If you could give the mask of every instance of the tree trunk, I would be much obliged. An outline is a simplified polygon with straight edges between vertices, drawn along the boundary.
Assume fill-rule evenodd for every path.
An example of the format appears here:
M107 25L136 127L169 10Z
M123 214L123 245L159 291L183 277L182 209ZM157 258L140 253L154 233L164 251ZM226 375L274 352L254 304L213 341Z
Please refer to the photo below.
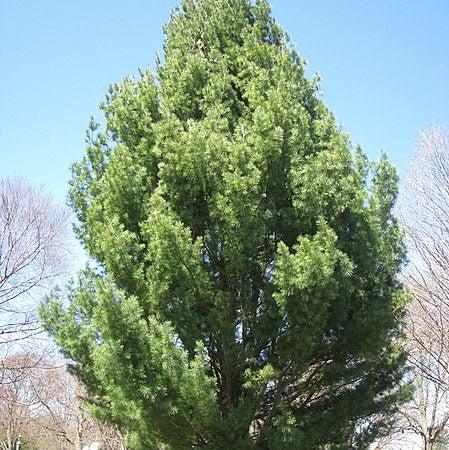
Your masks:
M426 437L424 437L424 450L431 450L433 449L434 441Z

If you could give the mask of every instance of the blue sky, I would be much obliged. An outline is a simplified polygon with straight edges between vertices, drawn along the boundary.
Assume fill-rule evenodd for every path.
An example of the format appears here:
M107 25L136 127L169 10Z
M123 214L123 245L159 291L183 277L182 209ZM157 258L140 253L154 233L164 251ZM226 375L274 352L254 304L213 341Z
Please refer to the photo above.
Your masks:
M103 98L109 84L118 81L128 74L136 74L139 67L154 67L155 52L163 44L162 26L177 1L133 0L60 1L56 0L1 0L0 5L0 177L18 175L26 177L36 184L46 183L58 201L65 201L70 164L82 157L84 150L84 131L91 115L98 115L97 105ZM371 158L376 158L380 150L384 149L403 175L415 144L416 135L420 128L431 122L449 125L449 1L445 0L332 0L272 0L273 15L289 34L299 53L308 61L310 73L319 72L322 78L322 96L353 141L361 144Z

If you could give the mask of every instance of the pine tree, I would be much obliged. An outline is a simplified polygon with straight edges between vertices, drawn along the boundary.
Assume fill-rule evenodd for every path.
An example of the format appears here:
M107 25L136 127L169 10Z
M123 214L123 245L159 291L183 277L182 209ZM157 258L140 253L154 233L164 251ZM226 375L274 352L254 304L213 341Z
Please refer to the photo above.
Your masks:
M53 292L40 309L44 325L71 361L71 369L86 386L91 409L98 418L117 425L126 432L130 449L240 448L292 449L363 448L382 430L383 419L406 394L398 386L403 376L404 357L396 348L405 295L396 277L404 257L401 233L391 212L397 191L397 175L384 156L377 165L369 162L360 149L354 149L320 98L316 81L305 78L305 65L271 15L265 0L182 0L165 29L164 56L154 75L148 71L111 87L103 105L105 127L90 123L86 157L74 166L69 200L78 218L78 235L96 266L84 272L68 291Z

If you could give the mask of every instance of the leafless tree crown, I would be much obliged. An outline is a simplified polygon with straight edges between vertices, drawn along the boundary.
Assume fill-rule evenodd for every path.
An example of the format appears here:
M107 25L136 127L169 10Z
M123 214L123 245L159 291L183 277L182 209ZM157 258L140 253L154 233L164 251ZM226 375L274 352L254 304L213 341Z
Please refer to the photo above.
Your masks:
M408 308L407 324L407 348L417 388L412 402L404 407L401 412L403 423L402 430L408 430L420 436L426 449L430 449L446 434L446 428L449 423L449 174L449 131L439 126L431 126L420 133L418 148L402 190L400 198L399 217L405 232L409 263L403 272L403 279L411 294L411 301Z
M67 210L54 204L42 188L37 190L21 179L0 179L0 344L16 339L20 339L37 329L34 312L36 296L40 289L47 287L59 276L65 272L69 235L69 214Z

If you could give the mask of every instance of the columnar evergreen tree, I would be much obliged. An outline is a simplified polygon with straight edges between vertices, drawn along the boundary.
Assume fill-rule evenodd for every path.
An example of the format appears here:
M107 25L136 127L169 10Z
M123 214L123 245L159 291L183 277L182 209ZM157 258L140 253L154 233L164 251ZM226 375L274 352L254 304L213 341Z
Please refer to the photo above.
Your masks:
M304 64L272 17L266 1L234 0L183 0L165 28L164 56L154 76L149 71L111 87L102 108L106 124L103 130L93 122L89 128L87 155L73 167L70 199L78 218L78 236L96 263L95 270L86 270L67 292L54 293L41 308L43 323L72 362L71 368L88 389L90 405L96 416L119 426L127 433L129 449L242 448L299 449L364 447L381 430L384 413L392 410L404 394L397 386L403 375L403 356L396 348L404 295L396 276L403 259L402 236L391 213L397 190L396 173L383 156L378 164L370 164L361 151L353 148L318 95L316 83L305 78Z

